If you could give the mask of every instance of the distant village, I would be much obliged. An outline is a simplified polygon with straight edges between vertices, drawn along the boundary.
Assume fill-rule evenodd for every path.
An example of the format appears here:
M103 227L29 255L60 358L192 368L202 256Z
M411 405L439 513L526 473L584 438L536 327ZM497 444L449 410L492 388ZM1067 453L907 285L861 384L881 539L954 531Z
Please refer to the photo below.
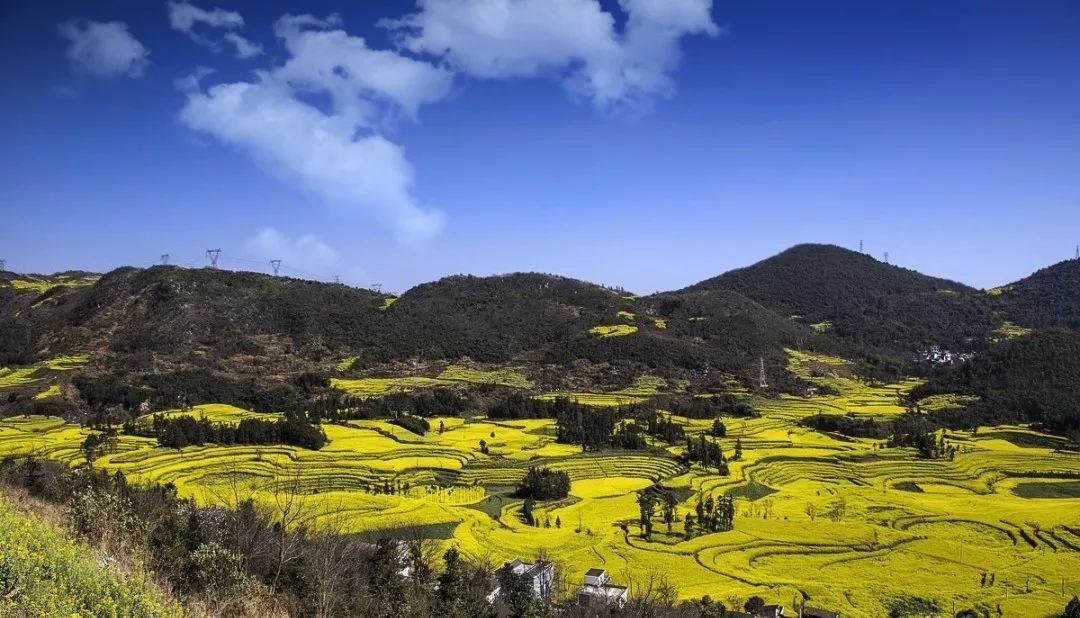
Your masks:
M556 580L555 565L550 561L539 559L532 563L516 559L506 563L496 571L492 589L487 598L488 603L496 603L504 592L502 583L516 579L532 592L535 598L554 604ZM573 604L587 615L597 615L624 608L630 600L630 588L613 582L607 570L600 568L591 568L585 572L573 598ZM785 607L780 605L768 605L759 597L754 597L743 606L746 611L731 610L722 615L728 618L839 618L839 613L825 609L806 606L798 607L792 614L785 613Z

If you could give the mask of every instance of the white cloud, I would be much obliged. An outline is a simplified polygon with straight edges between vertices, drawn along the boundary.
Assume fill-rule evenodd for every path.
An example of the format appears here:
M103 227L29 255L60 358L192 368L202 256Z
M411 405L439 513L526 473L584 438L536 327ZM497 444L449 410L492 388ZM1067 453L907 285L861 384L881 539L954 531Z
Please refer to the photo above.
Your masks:
M122 22L100 22L85 20L72 20L58 26L58 34L69 42L66 54L76 72L97 77L112 77L125 75L134 78L141 76L149 62L149 52L128 30L127 25Z
M201 87L204 70L176 82L188 97L179 119L188 127L240 149L270 171L310 191L342 211L366 214L395 232L401 242L419 242L441 231L444 215L419 203L412 191L414 174L403 147L385 136L400 118L415 119L420 108L449 96L457 72L488 79L553 76L569 90L590 100L597 108L636 107L673 91L671 74L679 62L679 39L690 33L718 34L711 17L711 0L619 0L624 20L604 10L596 0L420 0L420 12L383 24L397 33L401 51L370 48L363 38L347 34L336 14L323 19L307 15L284 15L273 28L288 54L281 63L256 72L251 80ZM212 23L204 14L215 14L221 28L242 26L241 16L173 3L170 10L183 5L185 18L173 26L189 32L196 23Z
M212 135L224 142L240 148L270 170L312 191L330 203L346 211L360 211L370 215L395 231L402 242L422 241L438 232L444 223L441 213L420 207L410 194L413 172L400 146L376 134L358 134L355 122L338 115L327 114L297 98L289 86L264 73L257 81L215 85L205 91L189 92L187 103L181 113L181 121L192 129Z
M242 59L246 59L254 57L263 53L263 49L261 45L253 42L233 32L229 32L224 35L224 40L234 45L236 49L236 57Z
M202 9L187 2L168 2L168 8L170 24L173 29L187 33L192 31L196 24L204 24L210 27L230 29L243 27L244 21L239 13L216 8L209 10Z
M215 8L207 10L185 2L167 2L170 25L173 29L184 33L196 43L216 52L221 50L218 42L196 31L196 27L201 25L208 28L231 30L223 35L223 40L231 44L235 49L236 58L247 59L260 55L263 51L262 46L230 31L244 27L244 19L238 12Z
M282 271L289 272L316 271L320 275L324 273L325 269L337 263L339 256L337 252L312 234L306 234L292 239L272 227L265 227L257 232L246 244L246 252L253 257L266 261L278 259L282 260Z
M671 73L679 62L679 39L691 34L717 35L720 31L711 18L712 0L618 0L625 17L625 27L616 29L616 16L604 10L596 0L420 0L420 11L398 20L382 22L398 34L399 44L409 51L441 57L455 69L479 78L497 79L551 75L559 78L568 90L589 100L598 108L631 107L674 92Z
M331 95L336 113L364 126L376 125L380 113L400 111L413 118L421 105L443 99L450 91L454 79L451 72L428 63L403 56L393 51L370 49L363 38L348 35L344 30L330 28L338 24L336 16L321 21L309 16L284 16L275 26L276 35L282 39L291 57L283 65L274 70L274 77L286 82L299 91L325 92Z

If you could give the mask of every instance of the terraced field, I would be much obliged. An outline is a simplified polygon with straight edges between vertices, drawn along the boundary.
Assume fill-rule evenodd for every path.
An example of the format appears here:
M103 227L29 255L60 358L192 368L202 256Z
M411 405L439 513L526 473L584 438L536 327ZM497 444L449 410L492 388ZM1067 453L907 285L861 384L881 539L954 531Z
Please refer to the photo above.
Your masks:
M726 477L676 461L681 445L667 446L667 454L638 452L581 453L580 448L555 442L553 424L546 420L432 419L434 430L422 436L379 420L324 426L330 443L319 453L290 447L209 446L164 450L145 438L121 436L115 450L94 463L138 482L174 484L180 492L201 502L230 505L249 495L269 509L283 492L299 492L307 524L336 524L356 532L418 528L438 535L471 556L497 561L545 552L572 583L589 567L605 567L617 582L641 586L651 573L666 573L683 598L709 596L737 606L752 594L791 607L796 599L854 616L883 616L890 601L915 596L935 600L943 610L977 607L1008 616L1052 616L1080 586L1080 455L1058 450L1061 440L1021 427L984 427L973 433L947 433L943 438L959 450L954 460L920 460L910 449L889 449L874 441L827 435L799 426L797 420L816 413L888 417L904 411L897 398L918 383L867 384L849 374L844 360L791 354L793 371L836 392L828 395L749 399L761 417L727 419L722 448L730 457L738 440L744 454ZM0 421L0 454L35 454L78 465L86 430L50 417L18 417ZM532 464L567 471L573 483L566 500L536 505L538 527L524 524L520 502L507 493ZM675 489L681 500L671 534L658 517L651 542L638 535L635 493L656 481ZM735 496L735 531L685 537L683 520L704 497ZM672 385L647 376L623 392L579 394L596 402L639 400ZM351 384L369 396L430 384L365 377ZM227 406L201 406L179 414L204 415L217 422L235 422L257 414ZM712 421L672 417L693 436L708 430ZM399 490L394 496L372 492L389 484ZM454 373L424 379L444 384ZM486 376L458 373L477 382Z

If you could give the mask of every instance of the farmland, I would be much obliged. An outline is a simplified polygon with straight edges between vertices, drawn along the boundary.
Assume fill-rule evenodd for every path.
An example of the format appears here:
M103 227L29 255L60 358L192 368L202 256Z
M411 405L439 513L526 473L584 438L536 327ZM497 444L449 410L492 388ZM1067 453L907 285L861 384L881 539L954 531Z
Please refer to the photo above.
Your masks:
M667 573L684 599L709 595L735 606L753 594L791 606L797 598L855 616L881 616L888 604L912 597L1004 611L1005 615L1042 615L1061 608L1060 587L1076 586L1080 554L1080 500L1076 492L1080 455L1057 450L1055 439L1023 427L1002 426L940 436L958 450L954 459L919 460L911 449L887 448L876 441L821 433L799 425L798 420L821 413L885 419L904 412L897 399L919 383L869 384L848 373L843 359L789 353L791 372L832 390L826 396L769 398L745 395L761 416L724 419L728 433L719 443L728 454L740 443L743 459L732 462L729 477L677 461L682 445L667 445L665 451L583 452L579 446L557 443L551 419L496 421L481 417L430 419L433 429L422 436L381 420L355 420L323 425L330 442L320 452L285 446L197 446L180 450L159 448L152 439L125 435L94 466L142 483L173 484L181 494L202 503L233 506L245 495L272 509L283 491L301 495L304 524L315 528L332 525L346 532L382 534L421 529L475 558L497 561L547 552L570 581L592 566L604 566L617 581L640 584L654 573ZM0 421L0 455L37 455L76 465L83 463L82 441L89 431L55 418L24 416ZM452 368L433 378L358 378L338 386L367 397L461 380L526 385L520 374ZM535 464L567 472L572 482L569 498L535 506L536 527L525 524L511 487ZM682 497L671 533L659 520L650 541L638 534L636 492L660 481ZM685 537L681 517L693 513L699 499L735 495L737 511L734 531ZM591 406L639 401L668 386L664 380L644 375L622 392L568 394ZM166 415L192 415L223 423L268 416L226 405L206 405ZM708 431L712 421L670 417L694 437ZM956 402L940 397L926 404L946 407ZM375 490L389 484L398 489L393 495Z

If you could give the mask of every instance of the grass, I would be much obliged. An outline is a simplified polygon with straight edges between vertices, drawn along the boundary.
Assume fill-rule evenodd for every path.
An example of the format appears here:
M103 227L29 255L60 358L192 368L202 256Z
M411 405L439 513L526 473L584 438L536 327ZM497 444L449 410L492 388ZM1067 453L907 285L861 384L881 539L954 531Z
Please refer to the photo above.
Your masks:
M653 322L657 329L667 329L667 320L662 318L653 318Z
M831 322L827 321L817 323L809 325L815 332L822 333L826 332L832 328Z
M506 387L527 389L533 387L533 382L529 380L516 369L501 369L489 371L478 370L458 365L451 365L439 375L437 379L447 381L506 386Z
M5 283L16 290L33 290L40 294L58 286L75 287L84 287L92 285L100 278L96 276L90 276L78 278L65 275L41 278L35 277L27 277L20 279L11 279Z
M1009 285L992 288L985 291L986 296L999 296L1003 294L1012 290L1014 286Z
M1025 482L1017 484L1013 491L1018 496L1025 498L1037 498L1070 499L1080 498L1080 481L1070 481L1066 482L1049 482L1033 483Z
M532 388L533 382L529 380L516 369L506 368L491 370L480 370L458 365L450 365L436 377L415 376L389 377L331 378L331 386L358 397L376 397L394 393L407 392L418 389L450 386L462 383L494 385L525 389Z
M68 371L80 368L84 366L89 362L90 358L89 354L83 354L79 355L65 355L52 358L43 362L44 366L53 371Z
M38 393L34 395L33 399L38 401L46 399L60 395L60 387L56 384L52 384L45 390Z
M135 574L127 578L113 567L103 566L103 560L92 550L69 539L59 530L35 517L17 510L5 499L0 499L0 614L11 616L123 616L133 618L142 617L183 616L181 609L155 592L145 574Z
M1003 341L1025 336L1032 333L1034 329L1019 326L1011 322L1006 321L1001 326L994 330L991 336L991 341Z
M37 370L34 366L27 368L17 368L13 369L7 368L0 368L0 389L19 387L24 386L38 382L38 379L32 377Z
M617 311L617 316L628 320L632 321L636 319L636 313L624 310Z
M394 393L411 391L420 388L429 388L447 384L435 378L423 377L389 377L385 378L369 377L367 378L331 378L331 386L355 396L363 398L379 396Z
M954 409L959 409L973 405L981 399L977 396L971 395L949 394L938 394L929 396L918 401L917 404L921 410L929 412L936 412Z
M630 335L638 331L638 327L633 325L623 324L617 324L615 325L601 325L595 326L589 329L590 333L597 335L603 338L607 338Z
M343 359L339 361L335 368L339 372L345 372L352 368L358 358L354 356Z
M399 298L396 296L388 296L383 298L382 303L380 309L384 311L388 310Z

